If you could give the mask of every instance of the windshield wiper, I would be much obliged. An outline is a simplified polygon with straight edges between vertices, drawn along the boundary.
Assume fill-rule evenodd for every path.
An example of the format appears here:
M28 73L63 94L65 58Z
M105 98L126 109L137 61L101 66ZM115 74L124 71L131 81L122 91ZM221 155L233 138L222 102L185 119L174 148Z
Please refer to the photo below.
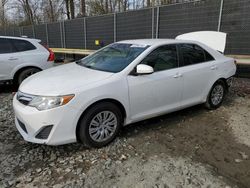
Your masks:
M79 60L74 63L79 64L81 63L81 60Z
M83 66L89 68L94 69L94 67L90 65L87 65L83 64Z

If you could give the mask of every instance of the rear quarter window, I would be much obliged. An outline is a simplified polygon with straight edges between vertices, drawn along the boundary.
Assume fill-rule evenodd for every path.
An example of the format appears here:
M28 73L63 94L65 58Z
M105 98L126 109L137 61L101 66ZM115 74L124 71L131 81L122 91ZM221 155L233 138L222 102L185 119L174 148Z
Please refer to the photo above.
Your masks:
M205 50L204 49L205 57L206 61L211 61L215 60L213 56Z
M36 48L33 44L28 41L24 40L14 39L10 39L12 44L13 44L13 45L17 52L21 52L26 51L35 50Z

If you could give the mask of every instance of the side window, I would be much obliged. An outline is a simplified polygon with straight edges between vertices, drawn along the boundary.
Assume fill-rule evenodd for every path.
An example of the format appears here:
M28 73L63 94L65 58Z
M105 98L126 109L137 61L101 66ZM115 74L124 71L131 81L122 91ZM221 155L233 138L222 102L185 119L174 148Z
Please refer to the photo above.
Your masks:
M13 52L13 48L9 40L4 38L0 38L0 54L11 53Z
M204 50L206 61L211 61L215 60L213 56L205 50Z
M24 40L12 39L11 40L12 44L13 44L17 51L18 52L20 52L32 50L36 49L36 47L32 44L29 42Z
M150 66L153 67L155 72L169 69L178 67L178 59L176 45L165 45L167 46L162 46L156 49L149 54L141 63L141 64L145 64Z
M205 54L204 55L204 50L200 47L194 44L180 44L180 49L182 54L183 60L184 65L190 65L199 63L204 62L206 61Z

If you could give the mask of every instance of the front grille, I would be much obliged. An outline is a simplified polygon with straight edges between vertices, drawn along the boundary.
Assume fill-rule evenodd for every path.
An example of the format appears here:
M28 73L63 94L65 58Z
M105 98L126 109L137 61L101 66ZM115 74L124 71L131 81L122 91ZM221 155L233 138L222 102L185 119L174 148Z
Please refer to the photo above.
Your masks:
M53 128L53 125L50 125L43 127L41 130L36 136L37 139L47 139L50 133L52 128Z
M32 100L34 96L23 93L19 91L17 93L17 100L21 103L25 105L28 105L31 100L32 102Z
M24 123L22 123L18 118L17 120L19 125L22 129L22 130L28 134L27 130Z

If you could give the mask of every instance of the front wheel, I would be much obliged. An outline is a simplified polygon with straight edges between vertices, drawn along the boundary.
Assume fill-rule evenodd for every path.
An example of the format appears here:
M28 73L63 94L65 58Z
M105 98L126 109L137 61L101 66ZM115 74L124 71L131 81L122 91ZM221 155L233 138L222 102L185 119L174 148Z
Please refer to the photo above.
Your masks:
M222 103L224 99L226 92L226 88L225 83L221 80L220 80L215 83L210 91L208 96L205 105L208 109L215 109L221 106Z
M117 135L122 125L123 121L122 114L120 110L115 104L108 102L103 102L98 104L97 104L90 108L84 115L81 119L78 126L79 126L78 133L78 138L85 146L90 147L98 147L96 148L102 147L114 140L114 139Z

